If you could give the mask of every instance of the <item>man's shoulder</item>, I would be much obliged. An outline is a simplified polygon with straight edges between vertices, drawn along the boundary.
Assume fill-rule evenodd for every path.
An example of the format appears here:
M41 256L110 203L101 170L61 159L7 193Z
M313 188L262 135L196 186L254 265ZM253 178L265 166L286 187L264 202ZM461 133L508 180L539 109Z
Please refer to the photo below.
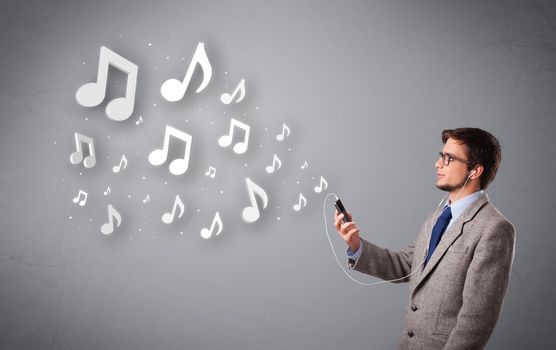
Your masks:
M509 233L512 237L515 233L515 227L497 207L491 202L488 199L482 207L477 213L474 219L478 225L484 225L487 231L502 232Z

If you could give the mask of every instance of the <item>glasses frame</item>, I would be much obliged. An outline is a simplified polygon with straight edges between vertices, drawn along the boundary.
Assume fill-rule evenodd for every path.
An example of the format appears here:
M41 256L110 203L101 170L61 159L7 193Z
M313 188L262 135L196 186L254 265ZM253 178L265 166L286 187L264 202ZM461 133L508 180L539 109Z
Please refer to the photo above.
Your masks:
M438 152L439 154L439 159L441 159L444 166L449 166L450 162L456 160L454 161L459 161L466 164L471 165L471 162L467 160L462 159L458 157L456 157L448 153Z

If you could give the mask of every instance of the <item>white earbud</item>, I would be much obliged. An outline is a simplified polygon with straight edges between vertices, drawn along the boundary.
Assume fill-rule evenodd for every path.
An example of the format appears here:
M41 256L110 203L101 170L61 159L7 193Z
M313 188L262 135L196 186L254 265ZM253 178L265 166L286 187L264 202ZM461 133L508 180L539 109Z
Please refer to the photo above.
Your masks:
M468 178L471 178L474 174L475 176L476 171L474 170L470 172L468 176Z

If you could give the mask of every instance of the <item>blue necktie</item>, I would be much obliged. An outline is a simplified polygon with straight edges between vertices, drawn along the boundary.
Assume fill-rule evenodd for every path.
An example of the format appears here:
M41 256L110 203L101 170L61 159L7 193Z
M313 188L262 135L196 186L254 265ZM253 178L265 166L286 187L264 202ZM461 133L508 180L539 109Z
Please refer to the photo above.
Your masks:
M429 245L428 253L425 262L425 266L428 261L432 255L438 244L452 217L452 215L450 207L447 207L442 213L435 224L433 228Z

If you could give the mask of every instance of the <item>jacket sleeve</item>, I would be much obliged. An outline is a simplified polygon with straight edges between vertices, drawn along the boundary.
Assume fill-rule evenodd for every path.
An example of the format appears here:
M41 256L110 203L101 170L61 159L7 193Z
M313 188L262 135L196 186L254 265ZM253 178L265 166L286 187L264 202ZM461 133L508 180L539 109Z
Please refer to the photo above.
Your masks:
M511 267L513 260L515 244L515 229L509 221L500 221L489 230L484 232L477 245L465 279L463 291L463 303L457 317L457 321L449 336L445 349L480 349L484 348L494 328L502 307L504 297L509 281Z
M411 273L414 248L414 242L398 252L379 247L361 238L362 248L362 252L360 257L355 262L349 261L349 268L385 280L391 280L403 277ZM408 278L395 282L406 282L410 279Z

